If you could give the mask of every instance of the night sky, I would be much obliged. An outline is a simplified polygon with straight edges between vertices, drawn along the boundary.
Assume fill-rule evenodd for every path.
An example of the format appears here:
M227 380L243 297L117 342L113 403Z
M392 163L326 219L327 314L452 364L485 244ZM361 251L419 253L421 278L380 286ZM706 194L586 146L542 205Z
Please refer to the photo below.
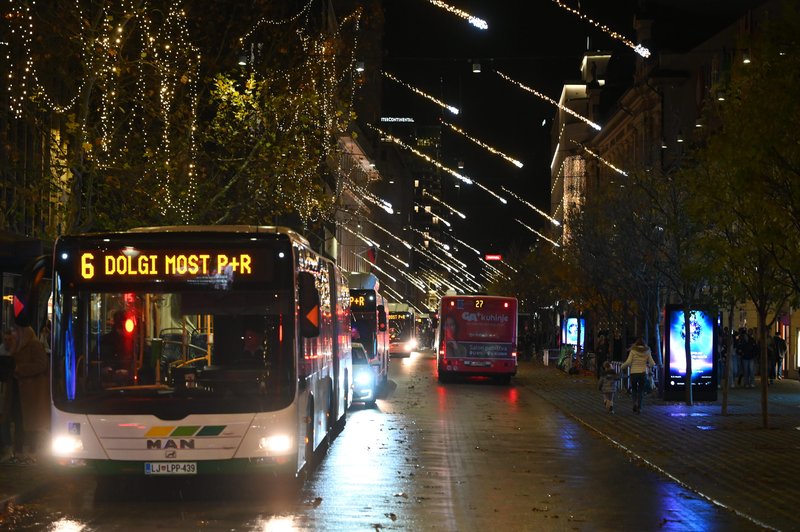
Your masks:
M503 192L502 185L549 213L550 159L550 133L556 107L500 78L493 70L498 70L558 101L563 83L580 79L580 62L589 37L591 48L614 49L626 48L550 1L525 2L512 0L452 1L448 3L486 21L489 30L479 30L460 17L447 12L425 0L385 0L384 5L386 20L384 70L461 110L460 115L453 115L392 81L384 80L383 116L411 116L419 125L434 124L443 119L524 164L522 170L445 127L442 135L444 151L442 163L454 169L461 160L466 165L461 172L510 200L506 206L474 185L455 188L456 178L445 175L444 199L467 214L467 220L462 222L451 216L454 234L482 251L506 253L513 242L525 249L539 238L513 219L517 218L540 231L546 224L546 219ZM604 1L582 2L587 14L591 5L606 10L589 15L626 35L632 35L633 8L631 2L615 1L616 12L609 12ZM481 74L472 73L472 61L481 62Z
M503 185L549 213L551 146L550 133L556 107L500 78L493 70L501 71L558 102L563 84L580 80L580 62L586 49L610 51L633 67L635 51L550 0L452 0L447 3L488 22L488 30L477 29L462 18L433 5L427 0L385 0L384 70L462 111L455 116L390 80L384 80L383 116L412 116L418 125L437 124L441 118L463 129L472 136L525 163L521 170L446 128L443 128L443 164L455 169L459 160L466 164L461 172L510 200L507 206L475 186L455 188L456 178L445 175L444 199L467 214L467 221L454 220L453 234L484 252L506 253L513 244L525 250L539 238L514 220L518 218L541 232L548 220L501 191ZM633 21L636 11L658 17L660 30L671 40L662 44L675 50L695 44L694 33L707 34L710 23L722 27L754 1L723 0L663 0L659 1L613 0L562 0L566 4L636 43ZM474 75L471 64L474 59L482 64L482 72Z

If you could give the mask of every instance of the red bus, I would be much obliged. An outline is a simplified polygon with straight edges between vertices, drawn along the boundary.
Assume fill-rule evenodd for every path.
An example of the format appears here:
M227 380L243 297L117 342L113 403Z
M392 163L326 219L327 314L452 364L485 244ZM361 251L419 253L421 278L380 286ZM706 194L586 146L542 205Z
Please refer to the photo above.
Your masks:
M441 299L439 309L439 323L436 336L438 379L443 382L453 375L488 376L507 384L517 371L517 334L518 306L517 299L512 297L459 295L461 296L445 296Z

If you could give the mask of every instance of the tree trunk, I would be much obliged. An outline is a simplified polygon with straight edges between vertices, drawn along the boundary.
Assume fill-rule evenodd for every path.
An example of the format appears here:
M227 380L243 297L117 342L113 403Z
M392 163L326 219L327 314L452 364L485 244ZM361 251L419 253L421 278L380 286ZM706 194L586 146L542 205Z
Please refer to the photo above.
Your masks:
M686 390L685 391L685 398L687 406L693 406L692 381L692 367L691 344L691 312L688 305L684 304L683 308L684 322L684 343L686 364L685 381Z
M660 303L660 294L658 290L656 290L656 301L655 307L657 315L654 320L655 350L655 360L658 373L659 371L658 386L658 397L663 399L664 393L664 374L663 370L664 366L663 361L660 322L659 315Z
M729 307L728 320L728 333L727 337L720 340L726 342L726 363L725 372L723 377L722 390L722 415L727 415L728 396L729 388L729 383L733 376L733 366L732 362L733 358L733 318L735 307L735 302L731 302Z
M759 305L757 308L758 318L758 332L760 356L759 355L760 364L761 398L762 424L764 429L769 429L768 400L768 393L769 373L767 367L766 321L766 308L762 309Z

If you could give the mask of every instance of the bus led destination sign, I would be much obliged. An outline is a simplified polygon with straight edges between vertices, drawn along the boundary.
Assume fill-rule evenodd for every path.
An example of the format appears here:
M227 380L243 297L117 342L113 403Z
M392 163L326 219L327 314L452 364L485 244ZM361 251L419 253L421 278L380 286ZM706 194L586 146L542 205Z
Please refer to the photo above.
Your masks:
M157 278L183 276L204 276L226 274L230 273L248 276L253 275L253 260L251 254L247 253L195 252L194 253L156 250L140 251L129 249L111 252L99 251L84 252L80 254L80 277L85 280L137 278Z

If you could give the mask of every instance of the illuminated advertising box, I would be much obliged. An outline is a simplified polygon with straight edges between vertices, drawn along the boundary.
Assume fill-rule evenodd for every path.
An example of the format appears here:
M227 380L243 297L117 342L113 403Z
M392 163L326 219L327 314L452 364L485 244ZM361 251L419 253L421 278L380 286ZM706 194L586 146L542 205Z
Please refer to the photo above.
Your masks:
M562 343L577 346L578 344L578 318L570 317L563 322L562 337ZM580 323L580 345L585 347L585 342L586 322L584 318L581 318Z
M715 401L717 396L717 362L715 354L716 339L715 312L708 309L693 309L690 314L690 325L689 329L692 372L692 395L694 400ZM685 379L687 368L687 361L685 347L685 332L683 311L681 307L671 305L666 308L665 317L666 321L665 378L664 394L666 400L682 401L685 397Z

